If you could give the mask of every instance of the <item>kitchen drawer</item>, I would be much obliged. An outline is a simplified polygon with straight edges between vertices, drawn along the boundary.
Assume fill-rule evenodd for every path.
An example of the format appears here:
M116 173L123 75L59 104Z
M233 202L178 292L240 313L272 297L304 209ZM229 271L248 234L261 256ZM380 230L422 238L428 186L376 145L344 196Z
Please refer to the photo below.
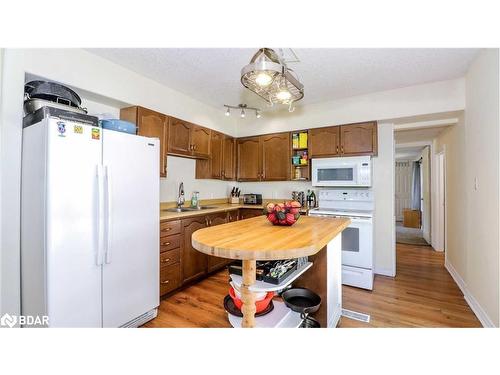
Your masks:
M180 233L175 235L168 236L162 237L160 239L160 253L180 247L181 237Z
M162 267L160 270L160 295L163 295L178 288L180 285L180 263L179 263L168 266Z
M162 237L180 233L181 231L181 221L179 220L174 221L161 222L160 225L160 237Z
M180 248L176 248L176 249L166 251L161 253L160 256L160 267L163 268L166 266L168 266L179 262L180 258Z

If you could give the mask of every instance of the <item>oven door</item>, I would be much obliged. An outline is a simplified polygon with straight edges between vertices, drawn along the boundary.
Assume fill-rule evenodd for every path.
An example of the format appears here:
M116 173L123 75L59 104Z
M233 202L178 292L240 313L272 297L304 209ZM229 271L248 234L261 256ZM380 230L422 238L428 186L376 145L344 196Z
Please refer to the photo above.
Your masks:
M341 187L358 186L358 164L354 163L328 163L326 159L319 159L317 160L313 159L312 164L312 186L336 186Z
M351 223L342 233L342 264L347 266L358 267L368 269L372 269L373 265L373 223L372 218L354 217L348 217L351 219Z

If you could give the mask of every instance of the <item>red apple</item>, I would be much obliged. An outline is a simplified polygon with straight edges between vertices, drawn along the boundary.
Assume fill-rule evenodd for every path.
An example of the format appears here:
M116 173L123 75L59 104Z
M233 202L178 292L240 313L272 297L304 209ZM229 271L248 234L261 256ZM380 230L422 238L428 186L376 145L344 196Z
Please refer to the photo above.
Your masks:
M269 213L273 212L275 205L274 203L268 203L266 207L266 211Z
M294 224L296 220L293 214L291 213L287 213L286 216L286 220L287 224L291 224L290 225Z

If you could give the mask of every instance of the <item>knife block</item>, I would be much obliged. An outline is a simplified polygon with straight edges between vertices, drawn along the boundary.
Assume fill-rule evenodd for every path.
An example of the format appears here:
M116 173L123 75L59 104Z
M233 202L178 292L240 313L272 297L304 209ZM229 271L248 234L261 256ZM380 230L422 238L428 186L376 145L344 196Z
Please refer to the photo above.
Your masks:
M230 197L229 199L229 203L234 204L239 204L239 197Z

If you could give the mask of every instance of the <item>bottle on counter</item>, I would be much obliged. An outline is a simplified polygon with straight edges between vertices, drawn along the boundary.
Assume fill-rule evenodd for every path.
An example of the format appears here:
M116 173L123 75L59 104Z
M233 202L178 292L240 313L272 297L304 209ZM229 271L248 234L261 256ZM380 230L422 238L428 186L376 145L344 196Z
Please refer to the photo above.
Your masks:
M311 203L310 208L315 208L317 205L317 200L314 190L312 190L311 193L311 200L310 198Z
M316 206L317 201L316 196L313 190L308 190L307 193L307 208L315 208Z
M191 200L191 207L196 208L198 208L199 202L199 192L197 191L193 191L192 197Z

